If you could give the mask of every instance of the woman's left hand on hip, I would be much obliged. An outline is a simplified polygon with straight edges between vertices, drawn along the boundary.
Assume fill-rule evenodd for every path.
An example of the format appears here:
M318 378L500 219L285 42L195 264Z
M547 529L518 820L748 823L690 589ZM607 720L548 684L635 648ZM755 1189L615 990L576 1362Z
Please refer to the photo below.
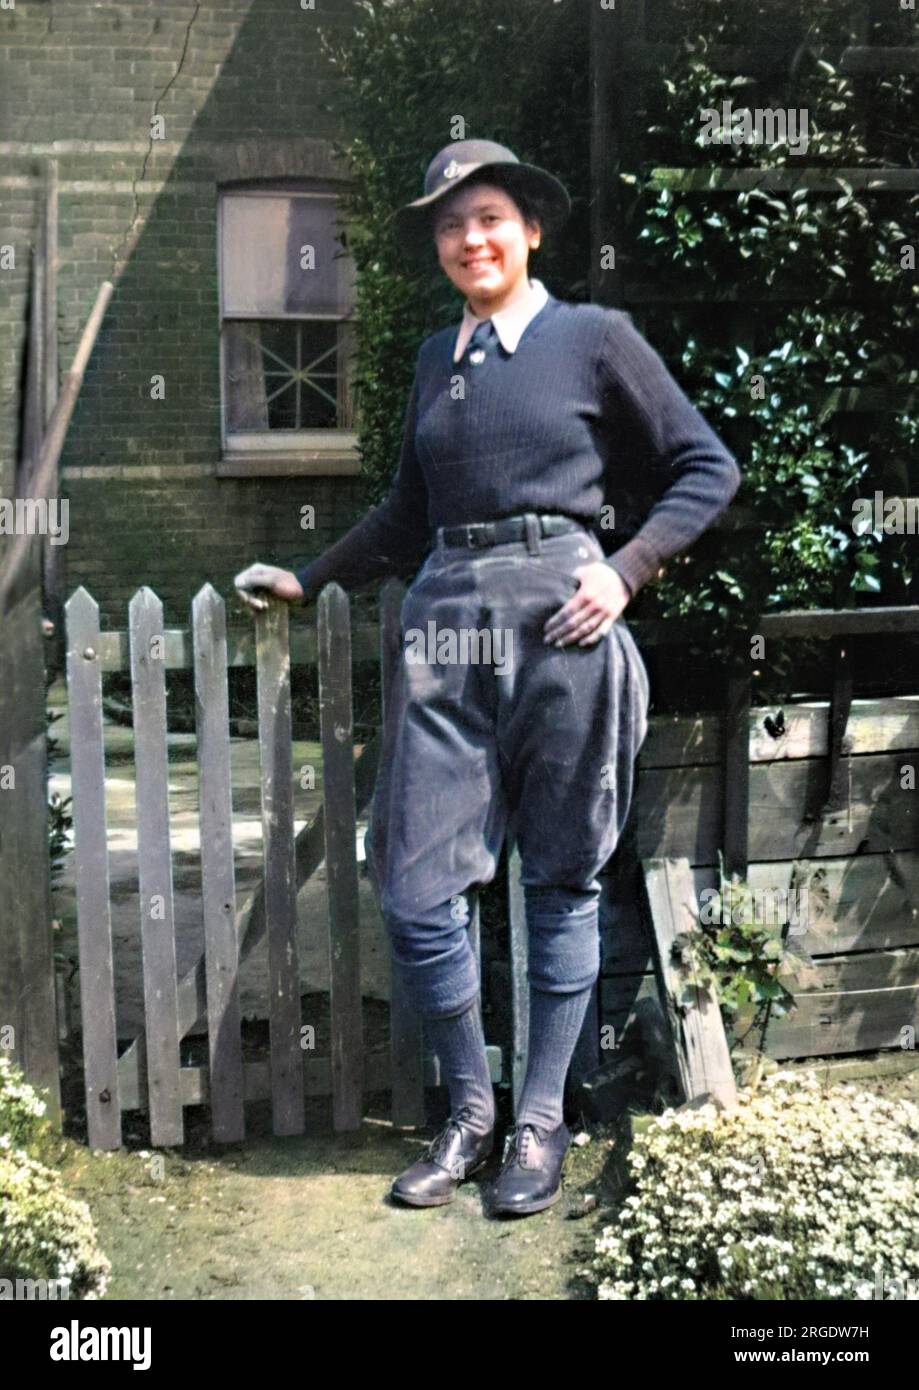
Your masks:
M547 620L544 629L544 641L560 647L576 643L581 646L593 645L607 635L629 601L630 596L627 587L615 569L601 560L577 567L573 574L580 580L580 586L573 596Z

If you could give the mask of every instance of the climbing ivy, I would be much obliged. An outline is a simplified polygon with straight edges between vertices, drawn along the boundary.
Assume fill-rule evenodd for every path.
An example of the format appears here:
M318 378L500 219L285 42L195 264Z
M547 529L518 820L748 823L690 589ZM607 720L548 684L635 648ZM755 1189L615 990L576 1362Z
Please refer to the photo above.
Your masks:
M857 190L837 169L914 163L919 140L915 74L853 82L834 65L847 44L862 41L853 26L861 8L833 0L748 0L728 5L715 0L675 0L674 15L684 28L681 52L653 77L646 90L640 161L619 173L628 194L629 273L685 302L688 291L717 300L735 291L739 314L678 304L656 328L700 409L736 452L744 478L734 506L749 519L742 529L712 532L651 591L658 616L708 616L715 648L748 631L755 613L772 609L856 604L882 594L886 602L909 601L914 569L908 546L897 537L853 528L853 500L881 488L894 495L910 493L918 420L915 410L863 413L834 412L833 388L906 392L919 382L914 346L919 325L919 284L915 270L903 268L903 247L915 246L918 197ZM730 101L734 128L748 107L807 109L809 146L795 155L790 137L771 144L703 143L701 112ZM791 172L787 191L688 189L662 175L664 167L724 170L758 168ZM780 78L727 77L713 69L713 47L775 50L788 35ZM916 16L899 15L873 37L877 43L909 43ZM824 171L833 191L810 189L804 169Z

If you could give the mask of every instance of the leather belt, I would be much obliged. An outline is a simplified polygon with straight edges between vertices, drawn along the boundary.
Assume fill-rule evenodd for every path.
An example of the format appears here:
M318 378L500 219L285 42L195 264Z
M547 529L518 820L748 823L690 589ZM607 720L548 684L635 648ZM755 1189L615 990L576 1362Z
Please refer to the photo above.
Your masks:
M436 534L446 545L462 545L474 548L481 548L510 541L526 539L526 519L523 515L504 518L493 522L475 523L449 528L439 527ZM544 514L537 516L540 536L552 536L585 529L585 523L557 514Z

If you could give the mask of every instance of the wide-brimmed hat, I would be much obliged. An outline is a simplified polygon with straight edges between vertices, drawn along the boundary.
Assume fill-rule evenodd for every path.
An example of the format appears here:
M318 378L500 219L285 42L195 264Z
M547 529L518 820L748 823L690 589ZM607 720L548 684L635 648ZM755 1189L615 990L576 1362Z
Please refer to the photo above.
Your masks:
M433 209L439 201L474 176L485 177L513 194L517 189L529 195L539 204L554 230L562 224L571 211L571 200L565 187L556 177L541 167L520 161L509 148L491 140L464 140L448 144L433 157L426 171L422 196L396 209L390 219L400 233L415 239L430 237Z

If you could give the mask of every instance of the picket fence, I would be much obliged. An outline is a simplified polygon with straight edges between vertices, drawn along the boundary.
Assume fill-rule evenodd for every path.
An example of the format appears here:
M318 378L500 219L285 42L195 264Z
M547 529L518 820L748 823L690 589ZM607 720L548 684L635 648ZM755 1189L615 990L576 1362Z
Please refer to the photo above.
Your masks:
M190 629L165 630L161 601L150 588L140 588L130 602L128 631L100 632L98 605L84 587L75 590L66 607L76 901L88 1141L96 1149L120 1147L124 1111L148 1109L152 1143L170 1147L184 1141L184 1106L209 1103L214 1139L229 1143L245 1137L245 1102L270 1097L273 1129L279 1136L304 1133L306 1096L331 1095L334 1129L350 1131L361 1126L365 1092L391 1090L393 1123L412 1126L425 1123L425 1086L440 1083L439 1059L425 1048L423 1027L393 977L389 1054L364 1049L359 948L357 825L373 794L382 725L355 760L352 709L352 630L349 597L338 584L329 584L318 598L315 634L305 623L289 631L289 605L276 599L254 617L254 630L229 642L224 601L209 583L193 599ZM138 891L144 990L144 1030L118 1055L107 842L102 672L128 669L132 676L138 849ZM194 668L204 954L186 974L177 974L168 786L166 668ZM257 676L263 868L261 887L238 913L233 853L228 666L255 663ZM316 1058L303 1045L297 940L297 893L323 860L326 866L331 1029L330 1056ZM294 837L290 665L318 662L323 782L323 802L313 821ZM519 857L511 845L508 866L513 1046L509 1069L516 1099L527 1064L526 943ZM269 1061L244 1060L238 976L241 962L267 937ZM380 659L383 720L401 645L402 581L390 578L381 588L379 625L356 628L357 656ZM181 1065L181 1040L206 1016L209 1065ZM594 1002L577 1056L578 1069L597 1063L590 1041L599 1027ZM501 1048L487 1048L494 1080L502 1078ZM480 961L478 904L469 931Z

